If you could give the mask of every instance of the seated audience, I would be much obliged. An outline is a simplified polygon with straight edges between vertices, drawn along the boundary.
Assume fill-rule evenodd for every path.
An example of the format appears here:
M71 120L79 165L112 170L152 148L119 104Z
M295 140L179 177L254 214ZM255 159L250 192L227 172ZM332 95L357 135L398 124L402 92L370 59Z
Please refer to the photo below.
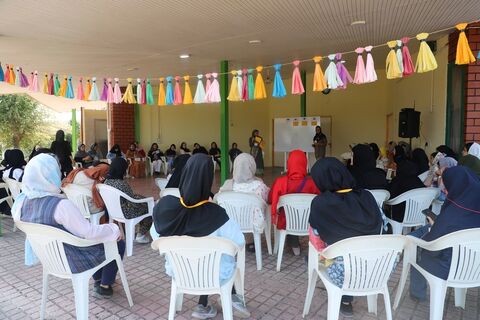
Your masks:
M167 159L167 161L169 168L172 168L173 162L175 158L177 155L176 148L175 144L171 144L170 148L165 151L165 155Z
M232 163L233 164L235 159L238 155L242 153L242 151L238 149L238 147L237 143L234 142L232 145L231 149L229 151L229 156Z
M455 159L456 160L458 160L458 158L455 152L449 147L445 145L441 145L436 148L437 153L438 152L440 152L444 154L448 157L451 157Z
M464 156L468 154L469 154L469 150L470 148L473 144L473 142L470 142L465 144L463 149L462 152L462 156Z
M160 174L163 161L161 158L164 155L159 148L157 143L153 143L148 153L148 157L149 157L153 167L153 170L152 174Z
M61 174L59 164L53 156L46 154L41 154L34 157L25 167L24 186L12 210L16 221L20 220L26 222L43 224L60 229L81 238L103 242L117 241L119 253L123 257L125 246L121 233L117 225L111 224L94 225L87 221L73 202L61 196ZM85 247L64 246L65 251L69 266L74 274L80 273L101 264L105 259L104 246L102 244ZM114 284L118 268L114 260L93 274L95 296L109 298L113 295L112 285Z
M232 241L241 248L245 242L244 236L237 223L229 218L224 209L209 200L213 179L213 164L210 157L202 154L192 156L188 161L181 178L179 187L181 198L170 196L162 197L155 206L153 215L156 232L162 237L181 236L185 235L195 237L213 236L227 239ZM217 313L216 307L208 304L208 296L202 295L191 316L197 319L205 319L214 318ZM227 255L222 255L220 265L220 282L227 280L235 275L236 265L235 258ZM240 297L233 290L232 297L234 316L244 318L248 318L250 314ZM172 271L168 259L165 264L166 273L172 277Z
M94 142L90 147L90 151L89 149L88 154L92 160L93 161L101 161L99 160L103 159L103 155L100 150L98 143Z
M100 163L87 169L83 168L79 168L72 171L69 174L62 182L62 188L67 189L72 185L74 185L83 188L86 192L90 194L90 198L88 198L89 212L92 214L100 212L104 210L104 204L102 199L96 187L98 183L102 183L104 181L107 174L109 170L109 165L104 163Z
M442 176L444 171L449 168L457 166L458 162L453 158L449 157L444 157L439 159L438 164L439 169L438 169L436 173L437 177L437 186L439 187L441 191L437 198L438 200L443 201L444 201L446 197L446 193L443 182L442 184L441 182ZM439 180L440 182L439 184L438 182Z
M183 154L175 158L172 165L172 170L173 170L171 175L166 186L166 188L178 188L180 184L180 179L184 168L190 156L189 154Z
M186 142L182 142L180 146L180 154L189 154L191 153L190 149L188 149Z
M107 154L107 158L108 160L112 160L116 158L122 158L126 159L126 157L124 153L122 152L119 144L114 144L110 150Z
M208 152L205 147L202 146L197 143L194 143L194 145L193 149L192 154L202 153L208 155Z
M271 223L276 225L277 229L286 229L286 220L283 208L277 211L277 206L280 196L293 193L302 193L319 194L319 191L315 185L311 177L307 176L307 159L305 153L299 150L295 150L290 153L287 162L287 174L276 179L271 188L269 195L269 202L271 205ZM299 237L288 235L287 238L287 242L292 248L294 255L300 255L300 248Z
M478 143L474 142L469 148L468 150L468 154L470 154L480 159L480 145Z
M356 182L357 188L368 189L386 189L387 187L386 172L376 167L376 163L375 156L371 149L369 145L359 144L352 148L353 154L353 163L350 168L350 172L353 176Z
M383 222L379 208L372 194L363 188L357 188L353 177L339 160L331 157L327 157L316 162L313 167L311 172L313 180L321 193L312 200L309 222L311 227L310 234L310 242L320 251L329 245L351 237L380 234L383 226ZM344 279L344 270L343 257L337 257L327 270L329 276L336 286L342 287ZM352 304L353 296L343 296L340 312L346 316L353 316Z
M208 154L213 157L213 160L217 163L220 168L221 165L221 160L220 162L221 156L221 151L218 147L216 143L217 142L212 142L211 145L211 147Z
M138 150L136 144L132 143L129 148L126 154L126 157L129 163L129 165L128 172L129 176L137 178L145 177L145 159L144 161L145 154Z
M441 158L445 158L445 154L444 154L440 152L435 152L430 155L429 162L429 170L426 178L423 182L426 187L437 187L438 185L438 177L437 172L439 168L438 163Z
M480 176L480 159L470 154L468 154L459 159L458 164L459 165L465 166L472 170L473 172L479 176Z
M442 175L442 179L447 195L446 200L435 222L428 218L431 223L415 231L411 235L421 238L426 241L433 241L445 235L458 231L467 229L480 227L480 199L478 196L480 193L480 178L468 168L461 166L456 166L445 170ZM440 251L429 251L420 249L420 255L417 261L418 265L438 278L446 280L449 272L452 259L452 249L448 248ZM410 294L414 299L425 300L426 298L427 281L415 268L411 268L410 283Z
M411 161L415 163L418 166L417 175L420 175L429 170L429 160L427 155L424 150L420 148L417 148L412 151L412 156Z
M82 167L87 167L91 165L92 165L93 160L91 156L86 152L86 147L83 143L78 146L78 149L74 157L74 161L82 164Z
M111 164L105 180L103 184L111 186L121 191L134 199L142 199L146 197L135 194L128 183L124 178L128 167L128 164L126 160L122 158L115 158ZM148 213L148 208L147 203L133 203L125 199L121 198L121 206L123 214L126 218L130 219L144 215ZM150 241L148 234L148 231L152 224L152 219L149 217L142 220L139 224L139 231L135 240L140 243L149 243Z
M1 164L4 166L4 169L0 171L2 178L8 178L13 179L17 181L22 182L23 173L23 169L26 163L23 152L19 149L9 149L5 151L4 158Z

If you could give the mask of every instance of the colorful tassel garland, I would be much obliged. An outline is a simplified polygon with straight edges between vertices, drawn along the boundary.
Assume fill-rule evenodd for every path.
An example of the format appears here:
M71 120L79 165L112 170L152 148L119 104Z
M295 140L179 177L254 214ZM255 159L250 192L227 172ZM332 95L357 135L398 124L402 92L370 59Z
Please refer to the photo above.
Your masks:
M174 105L179 105L183 103L183 102L180 85L180 81L181 77L180 76L176 76L175 79L174 98Z
M54 92L55 96L59 96L60 86L61 88L60 82L58 78L58 74L55 74L54 85Z
M49 74L45 73L43 83L42 92L45 94L51 94L49 93L48 80L48 75Z
M304 93L305 92L300 73L299 67L300 61L296 60L292 62L294 66L294 68L292 76L292 86L291 90L292 94L296 95L300 95Z
M335 62L335 54L332 54L328 55L330 62L325 72L325 78L329 89L336 89L343 86L343 82L339 76Z
M91 81L88 77L87 80L86 87L84 95L84 100L88 101L92 88Z
M336 56L337 64L336 62L337 72L338 74L343 84L344 85L338 86L341 88L346 89L348 83L352 83L353 79L345 66L345 62L342 58L342 54L337 52Z
M312 58L315 64L315 67L313 79L313 91L315 92L322 91L327 88L327 83L326 85L324 74L320 64L322 57L320 56L316 56Z
M142 96L141 79L139 78L137 78L136 95L136 102L139 104L143 103L142 102Z
M396 55L400 71L402 74L403 76L403 64L402 47L402 41L400 40L396 40Z
M28 89L32 91L33 81L34 74L33 70L30 74L29 80L29 84Z
M107 97L106 102L109 103L114 103L114 92L112 82L112 78L108 78L107 93Z
M8 74L9 72L9 79L8 83L12 85L15 85L16 81L16 77L15 75L14 68L11 64L10 66Z
M244 101L249 100L248 81L248 71L247 69L243 69L242 71L243 75L242 86L242 94L241 94L243 102Z
M184 81L184 93L183 104L192 104L193 102L192 94L191 92L190 83L189 85L190 75L189 77L188 75L183 77Z
M387 42L387 44L390 49L386 59L386 75L387 79L393 79L400 78L402 77L402 73L399 67L399 65L396 54L395 49L397 43L395 39L391 41Z
M241 102L243 100L242 97L243 83L242 70L240 69L241 70L237 70L237 84L238 94Z
M255 98L255 86L254 82L253 73L254 69L248 69L248 100L254 100Z
M209 89L211 84L211 75L212 74L208 73L204 76L206 76L205 91L206 92L208 92ZM207 103L207 100L206 101Z
M38 78L38 71L35 70L32 74L34 74L33 75L30 81L29 89L32 91L37 92L39 91Z
M64 76L64 79L61 84L60 87L58 94L58 96L65 97L66 97L66 93L68 84L67 76Z
M24 88L29 87L29 82L27 77L23 72L22 68L20 66L19 70L20 76L20 86Z
M92 81L90 94L88 98L91 101L98 101L100 97L98 89L96 82L96 77L92 77Z
M4 73L3 69L1 65L1 61L0 63L0 82L3 82L4 80Z
M150 105L154 105L153 89L152 88L151 84L150 79L148 79L146 85L146 95L145 93L146 99L146 103Z
M363 53L365 49L361 47L354 49L357 54L357 61L356 65L355 74L353 82L355 84L361 84L365 83L365 64L363 58Z
M172 82L173 78L170 76L166 78L167 82L166 94L165 103L166 105L170 105L174 104L174 96Z
M83 82L83 78L81 77L79 77L79 80L77 86L77 93L76 98L79 100L84 100L85 98L84 93Z
M216 73L212 73L213 80L209 87L209 88L206 93L206 101L209 103L217 103L221 101L219 83L217 79L218 74Z
M72 81L72 77L70 75L68 78L68 81L66 93L66 98L73 99L75 98L74 93Z
M100 100L103 101L107 101L108 91L107 79L105 78L103 78L103 81L102 92L100 96Z
M231 71L232 77L232 79L228 97L227 96L227 100L232 101L239 101L241 100L239 95L238 92L238 84L237 71L233 70L235 71Z
M202 80L203 76L204 75L201 74L197 75L197 80L198 78L196 90L193 102L196 104L205 103L205 89Z
M255 100L267 98L266 90L262 74L263 68L263 66L257 66L256 68L257 74L256 81L255 79L254 98Z
M136 100L133 92L132 79L133 81L132 77L127 79L128 83L125 92L123 96L122 101L129 104L135 104L136 102Z
M158 104L160 106L165 106L166 94L165 95L164 80L166 80L162 77L160 78L159 79L160 83L159 84Z
M475 62L476 60L473 54L469 45L468 40L465 33L465 28L466 28L468 24L466 23L461 23L456 25L456 27L460 32L457 44L456 57L455 64L460 65L465 64L469 64Z
M414 73L414 65L407 45L410 40L411 39L407 37L403 37L402 39L401 37L402 47L402 52L403 72L403 76L408 76Z
M274 83L273 88L272 97L280 98L286 96L286 89L283 82L280 71L281 69L281 64L276 64L273 66L275 70Z
M53 75L54 77L53 73L50 73L50 77L48 83L48 92L50 95L54 95L55 94L54 89L54 80Z
M6 64L6 67L4 75L4 82L9 83L10 83L10 76L9 72L10 72L9 66L10 65Z
M369 83L377 81L377 75L375 69L374 61L372 56L371 51L373 48L373 46L368 46L364 48L367 54L365 72L365 83Z
M119 84L119 78L114 78L115 83L114 88L114 92L113 103L118 104L122 102L122 95L121 90Z
M21 84L20 69L18 66L15 70L15 77L14 75L15 81L15 85L17 86L21 86Z
M422 73L434 70L438 67L435 57L432 52L426 41L429 35L428 33L419 33L416 37L420 42L420 46L415 67L415 71L418 73Z
M142 92L142 99L140 103L142 104L146 104L146 79L143 79L142 82L142 88L141 86Z

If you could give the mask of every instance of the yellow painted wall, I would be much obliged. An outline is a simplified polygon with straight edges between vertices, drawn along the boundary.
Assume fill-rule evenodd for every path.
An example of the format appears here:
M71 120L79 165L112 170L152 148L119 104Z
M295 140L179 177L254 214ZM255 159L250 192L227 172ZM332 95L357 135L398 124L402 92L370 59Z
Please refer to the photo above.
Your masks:
M107 119L107 112L103 110L84 110L83 115L83 133L83 137L81 137L81 142L86 144L87 148L95 142L95 126L94 124L96 119L100 119L105 120Z

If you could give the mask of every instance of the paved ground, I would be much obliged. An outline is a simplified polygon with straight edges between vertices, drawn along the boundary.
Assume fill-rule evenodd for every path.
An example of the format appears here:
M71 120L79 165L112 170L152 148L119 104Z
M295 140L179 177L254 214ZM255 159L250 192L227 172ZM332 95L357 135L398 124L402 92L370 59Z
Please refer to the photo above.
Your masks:
M114 297L109 300L99 300L90 294L90 319L167 319L170 290L170 279L164 273L163 259L147 245L134 244L134 256L125 259L124 264L135 306L129 308L119 278L114 288ZM252 319L272 320L277 319L301 319L306 290L307 276L303 257L294 257L289 248L285 251L281 272L275 272L276 256L268 256L264 243L263 256L263 271L256 271L254 254L246 253L246 297L247 305L252 314ZM23 264L23 250L24 236L22 232L12 232L12 220L6 217L3 221L3 235L0 239L0 319L39 319L41 292L41 266L27 268ZM73 290L69 280L51 278L47 310L47 319L75 319L75 312ZM466 311L454 306L452 289L447 291L444 319L480 319L479 314L480 295L478 289L470 289L467 294ZM417 303L405 296L398 310L393 313L394 319L428 319L429 311L429 302ZM326 319L327 303L327 296L322 284L318 282L308 319ZM354 319L385 319L383 299L379 298L378 306L379 312L378 316L367 313L366 298L361 297L354 300ZM138 180L132 183L137 190L149 195L158 194L153 185L153 179ZM197 297L186 296L182 312L177 315L176 319L190 319L191 310L197 302ZM397 269L390 281L390 294L393 302L400 273ZM306 253L306 242L303 241L302 255ZM223 319L220 312L216 319ZM217 297L212 297L210 301L216 301Z

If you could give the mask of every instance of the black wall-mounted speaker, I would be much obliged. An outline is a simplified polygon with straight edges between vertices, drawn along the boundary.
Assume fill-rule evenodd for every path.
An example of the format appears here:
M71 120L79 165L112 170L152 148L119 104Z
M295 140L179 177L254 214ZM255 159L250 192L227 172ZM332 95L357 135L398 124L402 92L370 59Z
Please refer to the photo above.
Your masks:
M403 138L418 138L420 135L420 112L412 108L403 108L399 114L398 135Z

